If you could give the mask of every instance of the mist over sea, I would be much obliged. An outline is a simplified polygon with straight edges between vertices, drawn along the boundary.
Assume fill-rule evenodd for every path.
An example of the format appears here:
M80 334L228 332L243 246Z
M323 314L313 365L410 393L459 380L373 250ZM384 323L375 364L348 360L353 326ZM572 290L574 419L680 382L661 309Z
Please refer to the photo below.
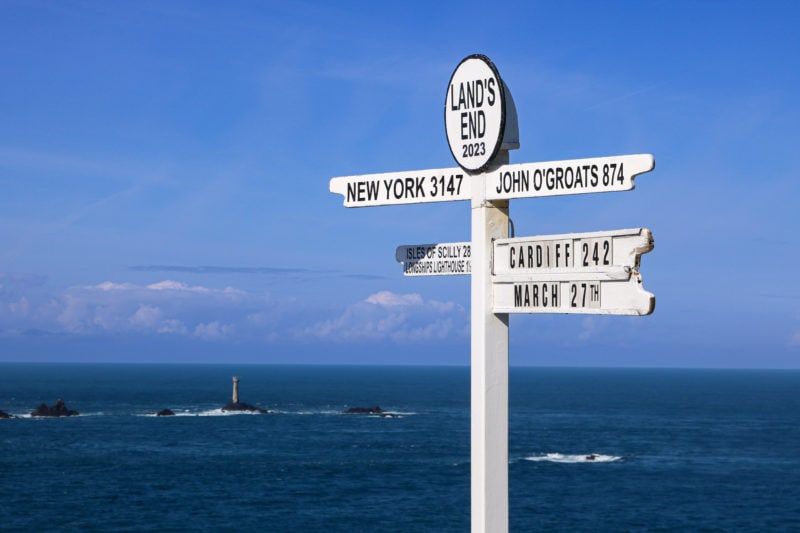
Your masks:
M467 531L469 527L470 457L469 368L457 367L53 364L1 363L0 368L0 409L19 418L0 420L0 531ZM512 368L510 374L510 523L512 531L693 530L800 531L800 371ZM220 410L231 398L232 376L240 376L240 400L268 410L269 414L231 414ZM42 402L52 405L60 397L81 416L53 419L28 416ZM378 405L394 417L342 414L348 407ZM171 408L177 416L155 417L156 411Z

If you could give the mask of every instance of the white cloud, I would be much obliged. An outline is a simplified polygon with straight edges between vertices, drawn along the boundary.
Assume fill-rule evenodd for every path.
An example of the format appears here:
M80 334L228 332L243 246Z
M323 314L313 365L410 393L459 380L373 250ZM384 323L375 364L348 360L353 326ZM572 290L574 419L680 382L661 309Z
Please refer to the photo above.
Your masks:
M220 290L171 280L167 280L145 286L107 281L94 285L72 287L56 293L37 298L17 295L20 289L13 292L0 291L0 331L7 335L34 329L58 333L86 335L129 333L136 334L164 334L193 336L207 340L229 338L234 335L236 328L229 324L238 320L246 324L246 316L261 312L269 302L263 295L251 294L229 287Z
M425 301L419 294L399 294L388 291L381 291L369 296L364 300L348 306L338 317L318 322L301 330L297 336L338 341L374 341L389 340L400 343L444 339L456 331L464 331L463 327L453 327L457 323L464 323L468 318L463 308L452 302Z
M30 308L30 304L27 298L23 296L16 302L12 302L8 303L8 308L11 314L21 316L23 317L28 315Z
M90 290L95 289L105 291L126 290L130 290L135 288L135 286L130 284L125 283L121 284L113 283L108 281L95 285L96 286L85 287L85 289Z
M409 294L401 295L393 293L389 291L381 291L366 298L366 302L387 307L393 307L415 305L420 305L423 301L419 294Z
M200 293L210 293L212 290L201 286L189 286L184 283L171 280L167 280L148 285L147 289L159 291L184 291Z
M160 322L155 331L160 334L173 334L188 335L188 329L184 323L179 320L175 319L167 319Z
M800 330L795 330L797 331L792 332L788 338L788 343L789 347L796 347L800 346Z
M212 321L214 322L197 324L194 330L194 336L206 340L214 341L226 339L234 334L235 330L233 326L225 324L221 324L217 321Z
M0 332L6 336L33 330L82 336L127 335L177 336L212 341L233 340L237 341L276 342L283 340L355 342L374 342L417 343L456 336L462 338L469 333L469 317L462 306L452 302L427 300L417 293L374 292L361 300L332 311L330 307L296 299L274 300L264 293L248 292L229 287L220 289L170 280L145 285L108 281L92 285L76 286L58 292L30 295L0 291Z
M160 308L152 305L141 304L135 313L131 316L129 320L132 325L144 328L151 328L158 325L163 315L163 313Z

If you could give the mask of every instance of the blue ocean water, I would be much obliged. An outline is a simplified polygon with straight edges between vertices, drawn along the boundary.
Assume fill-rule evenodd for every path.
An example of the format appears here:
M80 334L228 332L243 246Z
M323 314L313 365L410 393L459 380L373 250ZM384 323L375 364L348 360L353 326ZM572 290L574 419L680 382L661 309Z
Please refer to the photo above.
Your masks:
M0 409L21 418L0 421L0 531L467 531L469 527L469 368L416 367L179 365L0 364ZM584 369L512 368L510 376L510 523L512 531L677 531L800 531L800 371ZM272 412L262 415L221 413L220 408L230 400L233 375L241 376L240 399ZM39 403L53 404L60 397L81 416L41 420L27 416ZM341 414L347 407L377 405L399 415L395 418ZM153 413L170 407L178 416L156 418Z

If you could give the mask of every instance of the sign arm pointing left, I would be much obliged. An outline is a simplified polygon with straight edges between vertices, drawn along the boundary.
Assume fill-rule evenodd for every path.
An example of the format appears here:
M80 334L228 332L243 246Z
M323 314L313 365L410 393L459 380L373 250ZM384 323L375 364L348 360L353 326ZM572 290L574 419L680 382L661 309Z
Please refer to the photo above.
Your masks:
M330 192L344 196L343 206L348 207L362 207L388 205L424 203L464 200L470 200L472 193L470 176L462 168L444 168L438 169L371 174L331 178L329 186Z

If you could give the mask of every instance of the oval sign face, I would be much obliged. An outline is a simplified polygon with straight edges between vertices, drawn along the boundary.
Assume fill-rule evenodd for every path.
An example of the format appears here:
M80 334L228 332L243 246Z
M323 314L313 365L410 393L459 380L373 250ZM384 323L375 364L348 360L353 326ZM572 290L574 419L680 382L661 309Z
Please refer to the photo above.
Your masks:
M452 154L459 166L468 171L477 172L484 170L497 154L502 141L505 123L505 96L502 81L496 68L488 57L477 54L466 57L457 67L452 75L448 86L445 105L445 124L449 146Z

